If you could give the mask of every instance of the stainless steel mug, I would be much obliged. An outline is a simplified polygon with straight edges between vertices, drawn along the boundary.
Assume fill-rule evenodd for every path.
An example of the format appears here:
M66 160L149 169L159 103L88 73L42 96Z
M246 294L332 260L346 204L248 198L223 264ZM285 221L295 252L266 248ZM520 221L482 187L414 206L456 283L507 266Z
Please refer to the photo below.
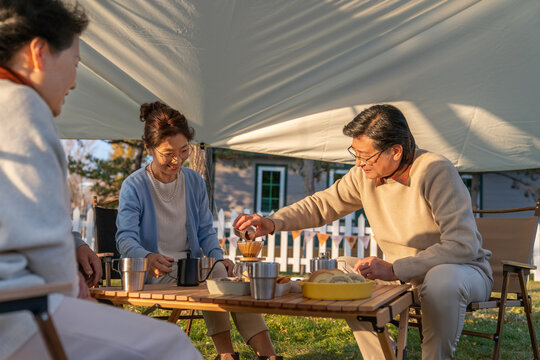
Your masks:
M251 295L256 300L268 300L274 298L275 292L276 280L278 276L278 263L262 262L254 262L248 264L248 271L250 282Z
M325 269L336 269L337 267L337 260L333 259L329 259L329 254L327 253L322 253L319 258L310 259L310 266L311 272L314 272L318 270Z
M199 276L199 280L203 279L207 279L212 269L215 262L215 258L206 257L202 257L204 258L200 258L199 264L199 272L200 272Z
M143 290L146 274L148 267L148 258L124 258L120 259L112 259L112 269L121 274L122 287L124 291L130 292ZM117 270L114 265L116 261L121 264Z

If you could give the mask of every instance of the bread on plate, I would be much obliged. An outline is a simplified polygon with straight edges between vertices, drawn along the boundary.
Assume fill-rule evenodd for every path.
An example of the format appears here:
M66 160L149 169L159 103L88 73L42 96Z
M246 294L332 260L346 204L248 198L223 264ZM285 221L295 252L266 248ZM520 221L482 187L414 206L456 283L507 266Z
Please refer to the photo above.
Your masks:
M342 275L344 274L341 270L337 269L324 269L322 270L318 270L312 273L308 280L310 282L314 282L327 283L333 276L338 275Z
M309 277L308 281L316 283L332 283L339 284L354 283L358 283L365 282L365 278L361 274L351 273L345 273L339 269L317 270Z

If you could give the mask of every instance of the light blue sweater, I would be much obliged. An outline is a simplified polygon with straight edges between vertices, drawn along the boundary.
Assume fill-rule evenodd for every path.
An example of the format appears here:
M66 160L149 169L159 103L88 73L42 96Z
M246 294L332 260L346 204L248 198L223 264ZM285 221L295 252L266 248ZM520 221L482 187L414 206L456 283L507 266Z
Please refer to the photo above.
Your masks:
M150 188L150 182L143 167L133 173L123 182L119 197L116 240L119 253L124 257L145 257L150 253L158 253L158 233L155 208ZM202 257L203 255L217 259L223 259L223 252L219 244L213 225L213 221L209 206L205 183L198 173L188 168L182 167L185 179L186 219L186 225L187 237L192 257Z

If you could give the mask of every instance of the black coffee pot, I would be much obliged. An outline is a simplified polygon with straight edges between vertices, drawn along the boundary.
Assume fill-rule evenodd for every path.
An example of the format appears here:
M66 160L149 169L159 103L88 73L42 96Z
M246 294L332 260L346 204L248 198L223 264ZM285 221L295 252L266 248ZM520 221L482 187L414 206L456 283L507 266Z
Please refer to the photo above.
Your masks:
M201 268L202 258L192 258L189 251L186 258L178 260L177 286L197 286L208 278L213 269L217 263L224 260L216 260L204 278L201 273Z

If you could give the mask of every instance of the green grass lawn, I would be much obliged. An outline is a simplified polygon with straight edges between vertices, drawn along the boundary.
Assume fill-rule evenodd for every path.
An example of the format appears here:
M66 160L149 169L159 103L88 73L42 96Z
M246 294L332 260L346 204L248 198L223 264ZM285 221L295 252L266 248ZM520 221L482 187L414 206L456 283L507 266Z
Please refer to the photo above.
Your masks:
M277 353L283 355L285 359L306 360L333 360L362 359L352 334L344 320L338 319L332 319L310 318L274 315L264 315L265 319L270 331ZM501 347L501 359L523 360L532 358L532 354L525 316L522 310L512 308L507 311ZM462 336L454 359L470 360L490 358L493 344L491 340L467 336ZM195 345L201 352L205 359L212 359L217 355L211 339L206 333L206 328L203 320L195 320L190 336ZM496 310L482 310L466 316L465 327L471 330L493 332L496 324ZM528 286L533 302L533 317L537 340L540 344L540 282L529 281ZM421 352L419 336L417 328L409 328L409 334L407 359L421 359ZM240 352L242 359L257 359L251 348L244 344L237 330L233 327L232 336L235 349ZM397 335L397 329L390 325L390 331L393 335ZM184 329L187 321L178 321L179 325Z

